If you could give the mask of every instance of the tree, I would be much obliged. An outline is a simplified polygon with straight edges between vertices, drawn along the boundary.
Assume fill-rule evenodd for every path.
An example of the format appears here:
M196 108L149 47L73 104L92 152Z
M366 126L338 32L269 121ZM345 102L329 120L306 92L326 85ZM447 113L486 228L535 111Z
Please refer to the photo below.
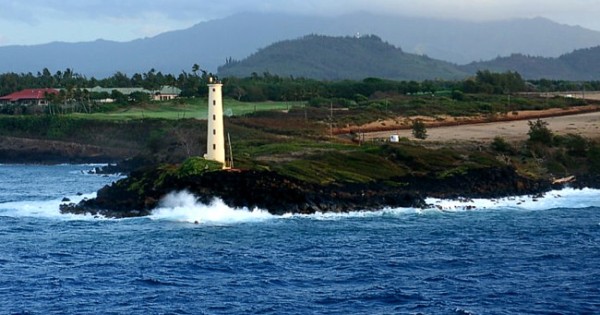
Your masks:
M465 96L463 92L459 90L454 90L451 92L451 96L453 100L459 101L463 101L465 98Z
M241 101L242 97L243 97L247 94L245 90L241 87L239 86L235 86L233 89L233 93L237 100L240 101Z
M151 98L149 94L147 93L137 91L130 94L129 97L130 102L134 104L140 104L147 103L149 102Z
M418 119L414 121L413 120L412 129L412 133L415 138L423 140L427 138L427 130L425 125L422 120Z
M545 144L549 146L552 146L554 135L552 131L548 127L548 122L538 119L534 122L530 121L528 123L530 128L528 132L529 140L531 142L535 142Z
M128 100L127 96L117 90L113 90L110 95L110 98L114 100L114 102L118 104L125 105L127 104Z
M512 93L526 90L526 84L519 73L508 71L504 73L495 73L488 70L480 71L482 70L476 72L475 83L477 92L484 93L495 94ZM465 92L472 92L469 86L469 91L465 90Z
M197 72L201 70L199 65L195 63L194 65L193 63L192 70L192 71L194 75L197 75Z

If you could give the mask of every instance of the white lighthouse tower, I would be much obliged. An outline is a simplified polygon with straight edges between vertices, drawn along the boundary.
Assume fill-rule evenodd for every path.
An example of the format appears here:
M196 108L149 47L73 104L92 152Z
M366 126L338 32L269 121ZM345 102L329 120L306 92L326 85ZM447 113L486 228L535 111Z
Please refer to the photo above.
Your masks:
M225 146L223 115L222 90L222 86L221 82L210 77L208 86L209 90L208 97L208 119L207 142L207 152L204 157L208 160L216 161L222 163L224 168L226 167Z

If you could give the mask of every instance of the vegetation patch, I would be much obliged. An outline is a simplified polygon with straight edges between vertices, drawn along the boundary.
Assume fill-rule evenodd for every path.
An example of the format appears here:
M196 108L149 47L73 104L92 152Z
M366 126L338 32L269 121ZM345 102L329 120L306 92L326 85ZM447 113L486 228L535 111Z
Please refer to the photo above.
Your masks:
M200 175L206 172L212 171L221 170L223 166L221 163L204 159L200 157L192 157L185 160L176 170L174 175L179 178L182 178L190 176L195 176Z

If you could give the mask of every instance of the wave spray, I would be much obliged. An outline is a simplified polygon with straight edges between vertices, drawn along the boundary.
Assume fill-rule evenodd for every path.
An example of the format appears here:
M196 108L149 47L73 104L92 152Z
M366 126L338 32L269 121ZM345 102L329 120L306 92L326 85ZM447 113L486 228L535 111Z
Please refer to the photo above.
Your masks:
M221 200L216 197L209 205L199 203L194 195L186 191L170 193L162 199L157 209L153 211L151 218L155 220L162 220L184 222L204 224L225 224L245 222L253 222L269 220L275 217L264 210L256 209L250 210L246 208L238 209L232 208L228 206Z

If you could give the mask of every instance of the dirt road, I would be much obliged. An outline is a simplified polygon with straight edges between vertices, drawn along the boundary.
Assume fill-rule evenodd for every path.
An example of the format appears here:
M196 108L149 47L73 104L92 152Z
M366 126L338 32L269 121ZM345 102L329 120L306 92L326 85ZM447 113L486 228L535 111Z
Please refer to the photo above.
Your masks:
M462 142L466 141L475 142L488 142L497 136L502 137L509 141L526 140L529 127L527 120L515 121L469 124L457 126L439 127L435 128L431 127L427 129L428 138L423 142ZM556 134L576 134L591 138L600 138L600 111L591 113L545 118L541 119L548 122L550 129ZM388 138L393 134L415 140L410 130L400 130L396 131L390 131L366 133L364 137L366 141L376 138Z

